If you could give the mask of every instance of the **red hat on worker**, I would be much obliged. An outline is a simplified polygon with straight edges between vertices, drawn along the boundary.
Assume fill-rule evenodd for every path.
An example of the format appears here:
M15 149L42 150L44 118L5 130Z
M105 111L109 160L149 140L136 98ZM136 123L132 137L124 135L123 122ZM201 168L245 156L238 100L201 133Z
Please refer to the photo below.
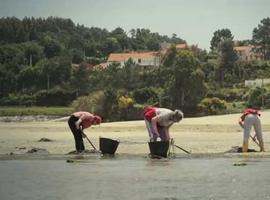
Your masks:
M100 124L102 120L100 116L96 115L94 117L94 121L96 124Z

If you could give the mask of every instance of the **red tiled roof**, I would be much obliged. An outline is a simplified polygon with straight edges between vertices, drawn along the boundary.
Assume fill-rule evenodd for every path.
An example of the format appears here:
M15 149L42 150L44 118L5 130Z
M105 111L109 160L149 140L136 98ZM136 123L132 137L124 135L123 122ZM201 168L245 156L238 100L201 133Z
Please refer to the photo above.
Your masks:
M237 46L233 48L237 51L242 51L249 50L253 47L249 46Z
M186 49L190 47L186 44L177 44L176 47L176 49Z
M157 56L158 52L145 52L141 53L112 53L109 55L108 62L117 62L126 61L131 58L132 59L152 59L152 58Z

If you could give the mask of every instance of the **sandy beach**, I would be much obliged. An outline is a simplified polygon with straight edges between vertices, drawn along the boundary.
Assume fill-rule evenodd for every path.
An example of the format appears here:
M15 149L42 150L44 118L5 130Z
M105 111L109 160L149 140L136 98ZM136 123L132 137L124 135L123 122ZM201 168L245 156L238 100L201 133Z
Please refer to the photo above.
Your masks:
M170 130L171 135L174 139L177 145L194 153L223 153L230 150L234 146L240 146L242 142L242 130L237 122L240 114L232 114L230 115L209 116L194 118L185 118L180 123L174 124ZM75 149L73 136L70 131L66 121L49 120L51 121L35 122L0 122L0 155L15 154L23 154L28 150L35 148L39 148L46 149L49 154L66 154ZM146 131L144 121L139 121L118 122L108 123L103 123L99 126L92 127L84 131L96 147L99 148L99 137L105 137L120 140L120 144L117 150L117 154L149 154L149 149L147 143L148 139L148 135ZM270 147L270 111L263 111L261 119L266 151L264 154L267 154ZM250 148L259 149L254 142L250 140ZM42 138L47 138L52 140L52 142L38 142ZM84 142L87 149L93 149L85 138ZM176 153L185 153L180 150L177 150ZM251 132L254 136L254 131Z

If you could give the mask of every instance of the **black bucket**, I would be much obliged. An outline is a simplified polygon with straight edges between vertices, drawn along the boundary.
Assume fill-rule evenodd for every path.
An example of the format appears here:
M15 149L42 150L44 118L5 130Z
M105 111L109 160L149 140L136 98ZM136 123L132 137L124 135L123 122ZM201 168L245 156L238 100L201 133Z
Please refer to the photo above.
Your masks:
M169 145L169 141L159 141L155 142L148 142L150 151L150 154L153 155L164 157L166 158L168 153Z
M108 138L104 138L100 137L99 140L99 148L102 154L114 154L116 151L119 144L119 141L110 139Z

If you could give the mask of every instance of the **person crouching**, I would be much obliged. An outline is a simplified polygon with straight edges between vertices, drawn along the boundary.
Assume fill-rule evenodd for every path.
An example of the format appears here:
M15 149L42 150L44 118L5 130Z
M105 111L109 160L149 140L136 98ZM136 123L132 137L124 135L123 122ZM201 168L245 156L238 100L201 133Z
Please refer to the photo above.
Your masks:
M168 141L170 140L170 136L169 129L175 122L179 122L183 119L184 115L182 111L180 110L176 110L172 111L172 110L166 108L162 108L151 106L144 108L144 118L146 126L150 139L151 142L156 141L160 139L162 141Z

